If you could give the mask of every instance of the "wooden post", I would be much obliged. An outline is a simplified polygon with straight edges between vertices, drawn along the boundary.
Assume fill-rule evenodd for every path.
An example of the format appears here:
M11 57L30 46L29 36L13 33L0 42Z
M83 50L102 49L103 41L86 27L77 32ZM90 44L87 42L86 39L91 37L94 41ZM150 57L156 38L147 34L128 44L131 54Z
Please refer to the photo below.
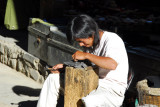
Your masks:
M76 68L70 67L66 67L65 76L65 83L64 100L64 107L81 107L82 105L81 101L80 99L85 96L89 94L92 90L96 89L98 85L98 80L99 78L97 74L92 68L93 67L88 67L84 69L82 68Z

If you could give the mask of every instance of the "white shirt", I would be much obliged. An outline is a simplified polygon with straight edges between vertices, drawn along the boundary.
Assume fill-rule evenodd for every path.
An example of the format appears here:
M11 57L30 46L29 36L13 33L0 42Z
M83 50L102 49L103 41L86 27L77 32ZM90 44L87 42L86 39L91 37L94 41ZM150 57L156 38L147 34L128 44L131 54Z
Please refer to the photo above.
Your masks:
M112 84L112 83L116 83L121 85L125 88L127 87L127 83L128 69L128 58L126 50L124 44L122 40L117 34L105 31L104 32L102 36L99 44L92 53L93 54L98 56L109 57L115 60L118 64L115 70L110 70L104 69L99 67L99 77L100 79L104 79L108 82Z

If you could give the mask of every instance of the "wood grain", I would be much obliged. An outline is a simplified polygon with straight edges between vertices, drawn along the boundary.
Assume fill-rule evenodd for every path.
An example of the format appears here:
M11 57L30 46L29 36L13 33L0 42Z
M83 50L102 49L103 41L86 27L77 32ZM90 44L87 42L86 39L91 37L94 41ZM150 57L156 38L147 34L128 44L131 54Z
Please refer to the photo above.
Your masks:
M97 73L98 72L96 72L91 68L93 67L89 67L85 69L76 68L70 67L66 67L65 76L65 83L64 100L64 107L81 107L83 106L80 99L85 96L89 94L92 90L96 89L98 85L98 78L99 80Z

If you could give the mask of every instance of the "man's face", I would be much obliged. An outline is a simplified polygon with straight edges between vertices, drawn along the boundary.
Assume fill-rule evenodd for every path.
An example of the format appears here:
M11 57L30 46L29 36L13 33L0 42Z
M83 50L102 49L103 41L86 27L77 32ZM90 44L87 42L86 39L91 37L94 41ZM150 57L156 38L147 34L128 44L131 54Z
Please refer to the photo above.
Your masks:
M80 46L89 47L93 46L93 35L92 37L84 38L78 38L74 39L78 42L79 42L79 44Z

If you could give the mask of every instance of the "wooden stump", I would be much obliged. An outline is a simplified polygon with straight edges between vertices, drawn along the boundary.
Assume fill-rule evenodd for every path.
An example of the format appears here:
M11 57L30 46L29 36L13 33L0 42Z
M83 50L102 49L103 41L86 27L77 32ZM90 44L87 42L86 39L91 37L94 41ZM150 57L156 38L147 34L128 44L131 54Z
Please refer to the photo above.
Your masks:
M65 76L65 83L64 100L64 107L81 107L82 105L81 101L79 100L83 97L87 95L93 90L97 88L98 84L98 80L99 78L97 74L92 68L93 67L89 67L84 69L80 68L66 67Z

